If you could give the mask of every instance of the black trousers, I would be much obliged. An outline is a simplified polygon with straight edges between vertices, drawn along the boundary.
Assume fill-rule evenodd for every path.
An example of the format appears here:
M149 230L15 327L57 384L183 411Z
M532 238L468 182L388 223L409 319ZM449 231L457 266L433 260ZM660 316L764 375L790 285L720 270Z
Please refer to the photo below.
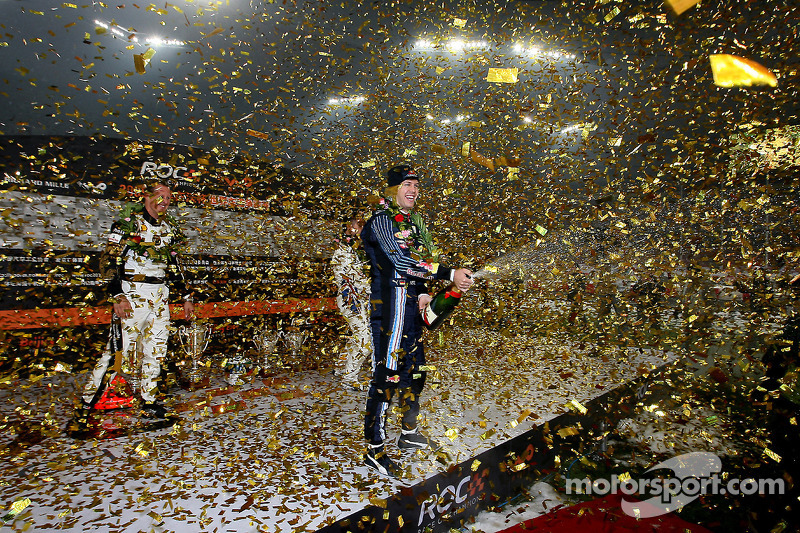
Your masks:
M419 401L426 379L426 372L420 369L426 364L422 341L423 327L416 296L409 297L405 287L393 287L387 299L372 301L371 326L373 338L373 372L366 406L365 421L365 439L372 445L382 444L386 437L385 426L392 400L396 395L402 412L402 429L415 430L420 409Z

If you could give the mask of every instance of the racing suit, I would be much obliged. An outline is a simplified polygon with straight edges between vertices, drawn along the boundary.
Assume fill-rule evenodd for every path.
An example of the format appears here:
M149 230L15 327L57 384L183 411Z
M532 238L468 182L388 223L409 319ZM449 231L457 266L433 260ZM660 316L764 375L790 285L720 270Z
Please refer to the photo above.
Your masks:
M402 430L416 430L420 405L418 401L426 380L424 351L422 341L423 323L418 304L419 296L426 293L426 281L431 279L452 280L454 271L450 268L435 264L430 264L414 257L407 241L386 211L376 211L367 223L361 234L362 242L372 267L370 323L374 347L373 354L373 373L366 406L365 423L365 439L373 446L382 444L385 438L385 425L389 407L396 388L400 390L398 399L402 412ZM420 228L412 224L413 240L415 247L419 242Z
M358 372L367 356L372 353L372 340L369 325L369 300L370 290L369 281L364 271L364 264L354 249L343 240L333 254L331 260L337 291L336 301L339 309L348 324L351 333L346 349L346 358L342 374L342 378L345 383L357 386L358 380Z
M128 204L122 214L121 218L114 223L109 233L107 247L102 259L104 275L110 279L108 287L109 295L113 297L125 296L132 306L131 317L121 319L121 336L122 372L138 383L142 399L146 402L155 402L157 391L157 380L161 369L160 365L166 354L170 317L168 280L173 281L177 289L185 292L185 286L178 268L176 247L182 244L185 239L174 221L168 215L159 222L138 204ZM89 404L93 402L114 354L110 342L99 359L83 392L83 401Z

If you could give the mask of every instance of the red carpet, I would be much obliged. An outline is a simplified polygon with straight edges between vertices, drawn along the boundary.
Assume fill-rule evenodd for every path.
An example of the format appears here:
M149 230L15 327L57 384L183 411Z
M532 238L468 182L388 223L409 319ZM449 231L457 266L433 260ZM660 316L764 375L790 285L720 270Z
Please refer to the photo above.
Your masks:
M712 533L707 528L691 524L672 514L638 520L625 514L620 505L622 494L609 494L603 498L558 509L505 530L501 533L526 533L534 531L538 533L616 533L621 532L652 533Z

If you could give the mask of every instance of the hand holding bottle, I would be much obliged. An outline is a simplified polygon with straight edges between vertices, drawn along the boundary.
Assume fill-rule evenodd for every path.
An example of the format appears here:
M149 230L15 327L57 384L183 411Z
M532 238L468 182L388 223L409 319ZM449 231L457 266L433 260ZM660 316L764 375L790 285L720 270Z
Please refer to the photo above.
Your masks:
M424 313L425 309L430 302L434 298L428 294L421 294L418 299L418 303L419 309L421 313Z
M471 270L464 268L460 268L454 272L453 282L455 286L459 291L463 293L467 291L472 285L475 281L471 278L473 273Z

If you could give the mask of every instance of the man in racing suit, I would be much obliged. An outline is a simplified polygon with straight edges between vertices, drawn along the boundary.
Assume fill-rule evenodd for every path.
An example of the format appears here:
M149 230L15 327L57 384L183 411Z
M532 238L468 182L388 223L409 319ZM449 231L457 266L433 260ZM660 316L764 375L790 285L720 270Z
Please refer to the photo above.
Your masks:
M365 269L364 259L359 257L360 233L365 223L363 219L353 218L349 222L339 245L332 255L331 263L337 288L337 305L350 330L350 335L346 348L346 358L343 369L336 368L346 386L360 391L362 387L358 380L358 373L366 357L372 353L372 341L369 323L369 301L370 289L369 282Z
M369 444L364 463L385 475L398 475L398 468L384 450L385 424L389 406L396 390L402 411L402 432L397 444L401 448L427 448L431 441L418 431L419 398L426 379L424 351L421 338L423 325L421 312L431 300L425 286L426 280L452 280L460 291L465 291L472 285L471 272L467 269L452 269L436 263L438 255L421 217L413 211L419 192L419 178L411 166L401 165L389 169L385 197L362 231L362 242L371 264L371 327L373 339L373 373L367 400L365 418L365 438Z
M166 354L170 317L168 279L184 294L184 313L187 318L192 316L194 309L192 296L187 292L177 263L178 255L177 248L184 244L185 239L176 223L166 212L171 200L171 188L163 183L155 183L148 192L142 204L131 203L126 205L120 217L111 227L101 266L105 277L109 280L108 289L114 315L112 322L118 317L121 322L121 371L138 382L144 416L152 418L165 418L166 408L157 401L157 380L161 369L160 365ZM109 345L99 359L82 393L82 404L76 412L77 423L85 423L88 413L102 392L101 385L115 354ZM112 324L112 336L116 332Z

